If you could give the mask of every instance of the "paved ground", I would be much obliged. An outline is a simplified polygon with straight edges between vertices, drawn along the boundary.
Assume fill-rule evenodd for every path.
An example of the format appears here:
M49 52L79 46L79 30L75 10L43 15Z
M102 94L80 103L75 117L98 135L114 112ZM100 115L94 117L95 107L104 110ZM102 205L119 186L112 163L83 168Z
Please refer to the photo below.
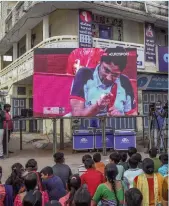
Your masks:
M17 162L19 162L24 165L25 165L26 161L31 158L35 158L37 161L39 170L46 166L51 166L54 164L52 154L52 143L47 143L50 140L52 142L52 138L50 136L48 137L43 135L29 134L23 134L23 149L21 152L19 149L19 136L20 135L17 134L13 135L10 142L9 147L10 150L14 151L14 153L9 155L9 158L3 159L5 160L0 160L0 164L3 168L3 177L2 182L4 182L10 173L11 169L11 165ZM65 158L66 162L71 168L74 173L77 172L77 168L81 163L81 159L84 154L84 153L79 152L75 154L72 154L72 152L71 143L65 143L65 148L63 152L65 153ZM148 155L144 153L145 150L143 146L142 141L138 140L140 141L137 141L137 146L138 150L142 155L144 159ZM35 147L40 146L42 141L39 141L39 143L32 143L31 140L35 139L39 139L37 138L44 139L42 143L45 143L46 148L43 149ZM108 156L110 152L108 152L107 156L102 157L102 158L105 163L107 159L108 161Z

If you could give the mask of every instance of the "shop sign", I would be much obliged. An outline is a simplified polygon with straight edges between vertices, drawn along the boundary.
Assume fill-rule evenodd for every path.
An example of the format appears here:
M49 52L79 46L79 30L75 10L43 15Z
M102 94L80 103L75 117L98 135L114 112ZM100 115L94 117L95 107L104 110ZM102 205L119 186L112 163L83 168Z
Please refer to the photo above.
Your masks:
M79 48L92 48L93 44L92 33L92 13L90 11L80 10L79 11Z
M138 75L138 77L137 84L139 89L146 90L168 90L168 76L166 75L154 75L140 74L142 75Z
M109 25L110 27L110 25L120 27L122 27L123 23L122 19L120 19L109 17L104 16L95 14L93 14L93 22L99 24L105 25Z
M146 21L145 26L145 61L149 62L153 62L156 63L156 50L155 33L154 24L150 23L147 23Z

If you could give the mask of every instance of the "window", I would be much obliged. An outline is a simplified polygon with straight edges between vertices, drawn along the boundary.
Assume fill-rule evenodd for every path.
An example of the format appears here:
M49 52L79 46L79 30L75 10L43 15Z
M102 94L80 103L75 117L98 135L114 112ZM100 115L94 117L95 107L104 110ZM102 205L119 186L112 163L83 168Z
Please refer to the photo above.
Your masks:
M18 87L17 90L17 94L20 95L26 95L26 87Z
M147 103L148 101L148 94L143 94L143 101Z
M98 14L93 14L92 34L94 38L98 38L107 39L113 40L122 41L123 35L123 21L120 19L113 18L111 17L102 16Z
M155 103L155 94L150 94L150 103Z
M49 25L49 37L53 36L52 35L52 25L53 24Z
M12 56L10 56L4 55L3 57L3 61L13 62L12 61Z
M111 32L112 34L111 29L113 29L109 26L99 25L99 37L103 39L112 39L111 36Z
M7 17L11 11L11 9L7 9Z
M164 29L156 28L156 44L160 46L168 46L168 31Z

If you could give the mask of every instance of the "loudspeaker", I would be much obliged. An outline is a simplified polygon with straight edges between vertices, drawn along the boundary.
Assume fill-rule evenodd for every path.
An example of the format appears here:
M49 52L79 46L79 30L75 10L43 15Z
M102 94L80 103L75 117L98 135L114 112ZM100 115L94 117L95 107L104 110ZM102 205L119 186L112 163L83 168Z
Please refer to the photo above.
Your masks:
M33 115L33 110L31 109L21 109L21 116L24 117L32 117Z
M21 116L23 117L27 117L28 115L28 109L21 109Z
M27 113L28 117L33 117L33 110L32 109L28 109L28 115Z

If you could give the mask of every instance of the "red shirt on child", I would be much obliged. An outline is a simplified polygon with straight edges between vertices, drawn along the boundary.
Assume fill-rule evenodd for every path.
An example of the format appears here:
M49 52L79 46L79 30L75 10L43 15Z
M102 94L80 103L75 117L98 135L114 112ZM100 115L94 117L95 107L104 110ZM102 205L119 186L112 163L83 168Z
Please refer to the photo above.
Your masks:
M81 183L82 185L85 184L87 185L88 189L89 192L92 197L93 197L97 188L100 184L104 182L104 177L102 173L93 168L89 169L85 172L85 173L81 175Z

